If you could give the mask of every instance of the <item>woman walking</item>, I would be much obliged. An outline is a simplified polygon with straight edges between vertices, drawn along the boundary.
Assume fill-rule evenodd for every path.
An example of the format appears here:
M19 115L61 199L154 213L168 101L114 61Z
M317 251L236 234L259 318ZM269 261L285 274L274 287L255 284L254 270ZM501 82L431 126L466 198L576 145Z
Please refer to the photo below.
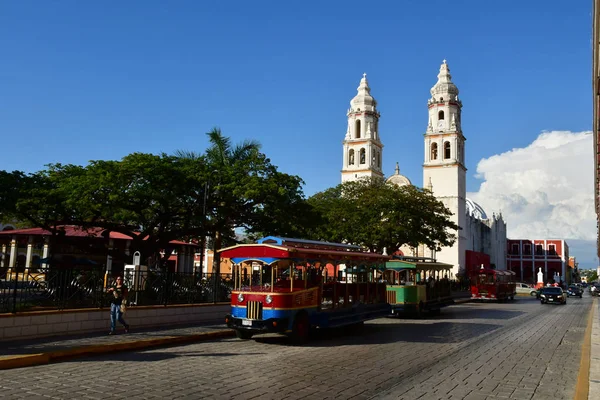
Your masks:
M108 289L108 292L113 294L111 301L110 318L111 316L111 325L109 335L115 334L116 324L117 319L125 328L125 333L129 333L129 326L123 318L123 314L125 310L126 301L128 292L127 286L123 284L122 276L118 276L115 282L112 287Z

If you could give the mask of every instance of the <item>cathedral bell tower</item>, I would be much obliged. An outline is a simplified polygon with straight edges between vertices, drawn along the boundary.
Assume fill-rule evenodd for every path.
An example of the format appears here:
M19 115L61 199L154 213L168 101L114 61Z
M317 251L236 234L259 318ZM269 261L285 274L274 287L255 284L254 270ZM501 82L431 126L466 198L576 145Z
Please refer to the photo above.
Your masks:
M458 97L459 90L451 79L450 70L445 59L440 68L437 82L431 89L431 97L428 101L429 122L424 136L425 148L423 171L423 187L430 188L437 199L443 202L448 209L453 213L451 220L463 229L456 232L457 240L451 248L444 248L436 254L438 261L454 264L454 275L465 268L466 239L464 232L466 221L466 175L464 147L465 138L461 128L461 114L462 104Z
M383 146L380 140L378 129L378 123L380 115L376 108L377 103L370 93L370 88L365 74L362 76L357 95L350 101L350 108L347 113L348 123L346 135L343 144L343 167L341 171L342 182L354 180L365 177L376 177L383 178L382 167L382 152Z

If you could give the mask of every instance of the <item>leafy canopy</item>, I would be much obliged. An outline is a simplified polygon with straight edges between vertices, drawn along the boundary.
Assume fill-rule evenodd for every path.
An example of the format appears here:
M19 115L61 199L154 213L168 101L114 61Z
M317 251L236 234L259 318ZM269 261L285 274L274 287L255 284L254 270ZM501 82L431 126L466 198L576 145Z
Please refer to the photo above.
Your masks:
M363 179L343 183L335 187L316 194L307 200L311 204L323 219L314 232L314 236L321 240L352 243L364 246L372 251L381 252L385 249L389 252L393 252L405 244L415 247L422 243L429 248L438 250L442 247L452 245L456 239L455 231L460 228L450 220L451 212L427 190L417 188L411 185L400 187L380 179Z

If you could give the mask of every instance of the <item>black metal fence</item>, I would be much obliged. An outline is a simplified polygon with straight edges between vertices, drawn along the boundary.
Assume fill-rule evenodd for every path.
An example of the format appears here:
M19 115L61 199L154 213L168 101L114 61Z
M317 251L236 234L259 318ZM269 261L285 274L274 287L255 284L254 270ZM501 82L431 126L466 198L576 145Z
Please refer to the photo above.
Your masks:
M103 268L93 269L87 268L49 268L26 272L10 272L5 268L0 269L0 313L11 313L41 310L57 310L77 308L100 308L109 306L111 298L105 289L113 284L113 277L107 277ZM230 275L178 273L161 271L139 270L127 271L123 274L124 280L129 289L128 301L130 305L160 305L229 302L233 283Z

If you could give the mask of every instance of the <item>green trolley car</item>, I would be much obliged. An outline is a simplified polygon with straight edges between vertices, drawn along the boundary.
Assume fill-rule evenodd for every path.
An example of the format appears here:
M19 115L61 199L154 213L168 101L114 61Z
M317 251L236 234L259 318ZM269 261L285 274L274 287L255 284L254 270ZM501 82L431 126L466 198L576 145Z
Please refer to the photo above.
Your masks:
M404 313L414 313L420 316L426 311L437 313L444 307L453 303L451 292L451 283L448 277L452 268L451 264L442 263L430 258L418 257L394 256L394 259L387 262L384 277L387 283L386 288L386 298L391 307L392 315L398 315Z

